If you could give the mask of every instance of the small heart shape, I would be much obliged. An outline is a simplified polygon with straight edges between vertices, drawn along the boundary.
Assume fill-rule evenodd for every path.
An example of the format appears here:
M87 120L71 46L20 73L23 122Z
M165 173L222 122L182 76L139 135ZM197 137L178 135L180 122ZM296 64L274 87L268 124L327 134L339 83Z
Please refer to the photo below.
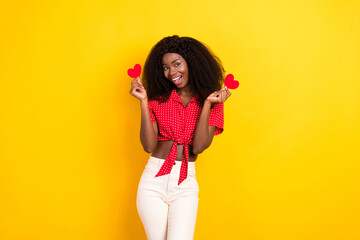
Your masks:
M141 65L139 64L135 64L133 69L131 68L129 68L127 72L128 74L131 78L135 78L140 77L141 71Z
M226 86L230 89L235 89L239 86L239 82L235 80L234 81L234 76L232 74L228 74L225 78L225 86Z

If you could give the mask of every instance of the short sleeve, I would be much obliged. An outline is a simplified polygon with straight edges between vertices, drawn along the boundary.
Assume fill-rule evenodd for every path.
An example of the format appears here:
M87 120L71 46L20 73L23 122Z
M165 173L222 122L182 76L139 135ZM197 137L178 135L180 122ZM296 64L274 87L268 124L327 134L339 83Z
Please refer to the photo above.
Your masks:
M155 101L151 100L148 102L148 105L151 119L153 123L157 123L156 118L154 112L155 105Z
M215 136L216 135L218 135L223 132L224 128L224 104L222 103L217 103L213 105L210 111L209 122L209 126L216 126Z

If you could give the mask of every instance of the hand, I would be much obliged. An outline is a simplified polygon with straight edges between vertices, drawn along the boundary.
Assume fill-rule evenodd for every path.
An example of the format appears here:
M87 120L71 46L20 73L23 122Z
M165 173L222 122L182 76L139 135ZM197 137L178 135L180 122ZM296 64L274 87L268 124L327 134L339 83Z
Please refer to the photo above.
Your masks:
M147 99L147 94L145 89L141 83L139 77L136 77L131 83L131 87L130 94L135 97L142 101L143 100Z
M216 103L225 102L227 99L231 94L227 87L225 85L225 87L218 91L216 91L208 96L206 100L204 101L207 101L212 104Z

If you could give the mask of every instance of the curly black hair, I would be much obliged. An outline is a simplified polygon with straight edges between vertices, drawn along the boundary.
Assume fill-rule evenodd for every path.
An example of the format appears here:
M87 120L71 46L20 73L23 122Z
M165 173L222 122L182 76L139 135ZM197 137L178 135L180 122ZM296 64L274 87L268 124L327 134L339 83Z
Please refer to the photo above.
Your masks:
M143 74L143 84L146 90L149 99L167 100L172 90L176 87L175 84L165 78L162 65L162 58L165 53L176 53L182 56L187 63L189 75L189 83L192 91L197 94L198 97L201 104L203 104L204 100L213 92L221 89L223 82L225 70L219 58L213 54L211 50L198 40L188 37L180 37L177 35L162 38L153 48L152 48L145 62Z

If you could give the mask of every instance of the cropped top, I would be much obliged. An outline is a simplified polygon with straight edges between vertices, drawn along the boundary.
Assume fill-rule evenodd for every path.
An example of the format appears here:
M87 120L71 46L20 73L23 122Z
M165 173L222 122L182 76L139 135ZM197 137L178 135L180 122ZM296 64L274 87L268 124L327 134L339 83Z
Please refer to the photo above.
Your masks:
M189 156L188 149L188 145L193 145L193 139L197 123L199 119L202 108L197 96L194 96L190 101L186 107L183 105L182 101L175 88L172 91L167 101L162 102L155 100L150 100L148 103L151 120L158 125L158 141L166 141L170 140L174 141L171 149L164 163L155 177L165 175L170 173L175 161L177 154L177 144L183 144L184 152L182 160L178 185L187 178L188 156ZM224 107L223 103L217 103L212 105L209 118L209 126L216 126L215 136L222 133L224 128Z

